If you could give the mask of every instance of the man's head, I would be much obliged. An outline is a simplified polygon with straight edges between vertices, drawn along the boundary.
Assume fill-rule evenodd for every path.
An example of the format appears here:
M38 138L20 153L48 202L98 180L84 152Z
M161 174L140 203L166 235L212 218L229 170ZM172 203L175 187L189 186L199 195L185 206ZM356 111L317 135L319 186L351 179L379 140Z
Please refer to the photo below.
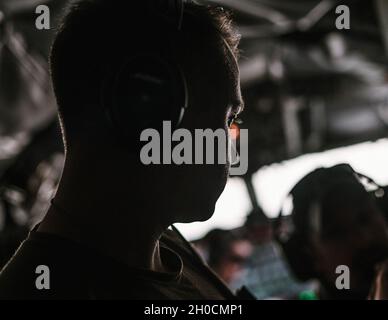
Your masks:
M120 140L106 115L106 107L101 96L109 75L120 72L120 67L132 57L149 54L167 58L181 69L187 82L188 108L180 126L194 133L195 129L222 129L228 132L227 121L237 113L242 104L240 91L238 67L236 62L238 38L232 27L229 15L222 10L193 4L186 4L180 30L170 24L164 16L140 2L109 0L80 0L71 6L53 44L50 62L54 89L56 94L67 153L67 161L89 162L93 159L94 167L102 172L110 171L110 175L120 188L137 189L151 199L156 195L163 200L158 203L160 211L171 211L171 219L182 222L208 219L213 212L215 203L226 183L228 165L167 165L145 166L140 163L138 146L140 133L125 141ZM131 117L127 120L129 126L144 120L144 110L138 110L139 106L129 105ZM162 123L159 110L147 110L146 117ZM102 174L102 184L106 175Z
M365 189L353 171L350 166L341 165L330 168L317 169L302 179L294 188L292 192L294 206L291 218L294 229L284 247L289 260L297 276L303 279L318 278L324 286L331 298L366 298L373 278L375 265L388 257L388 242L386 226L382 214L378 209L373 198ZM336 290L336 284L337 275L336 268L341 265L348 266L350 271L350 290Z

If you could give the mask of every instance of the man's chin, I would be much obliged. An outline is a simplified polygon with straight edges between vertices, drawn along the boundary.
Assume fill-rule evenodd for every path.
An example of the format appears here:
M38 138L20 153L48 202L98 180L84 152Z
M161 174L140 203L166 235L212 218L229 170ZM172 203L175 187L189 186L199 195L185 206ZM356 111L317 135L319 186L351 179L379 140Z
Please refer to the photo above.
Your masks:
M185 215L181 216L178 223L189 223L200 222L204 222L208 220L213 216L215 209L215 205L212 206L207 208L199 208L195 211L191 210L189 211L185 211L187 212Z

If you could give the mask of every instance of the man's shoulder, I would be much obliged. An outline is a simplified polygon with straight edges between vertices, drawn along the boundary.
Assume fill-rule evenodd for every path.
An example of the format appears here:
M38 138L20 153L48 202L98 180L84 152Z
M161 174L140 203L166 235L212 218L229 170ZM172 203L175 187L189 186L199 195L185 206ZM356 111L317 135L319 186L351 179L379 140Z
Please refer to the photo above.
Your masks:
M165 258L175 265L176 261L182 261L182 270L180 275L182 282L165 284L166 279L130 268L105 257L97 254L73 242L53 236L33 232L23 243L9 262L0 273L0 299L110 299L116 297L128 299L150 298L161 299L167 299L180 296L188 296L182 291L189 287L197 294L192 296L230 296L223 284L215 277L191 245L181 236L177 230L167 230L161 237L161 245L169 249L165 253L171 252Z
M67 294L77 292L77 295L83 296L82 290L74 290L81 289L83 279L75 261L70 259L72 253L62 247L43 241L28 237L21 245L13 256L0 272L0 299L42 299L65 298ZM71 282L67 281L71 278Z
M147 276L134 270L125 268L122 264L117 264L108 259L93 252L74 242L56 236L33 231L29 236L20 246L13 256L0 273L0 300L7 300L64 299L87 299L110 298L116 296L124 297L128 299L138 299L142 294L158 298L166 298L156 289L157 285L152 281L147 281ZM163 245L175 251L180 255L190 254L187 244L174 232L167 231L161 236ZM125 283L125 289L116 283ZM111 283L115 283L117 287L112 288ZM106 269L104 274L102 269Z

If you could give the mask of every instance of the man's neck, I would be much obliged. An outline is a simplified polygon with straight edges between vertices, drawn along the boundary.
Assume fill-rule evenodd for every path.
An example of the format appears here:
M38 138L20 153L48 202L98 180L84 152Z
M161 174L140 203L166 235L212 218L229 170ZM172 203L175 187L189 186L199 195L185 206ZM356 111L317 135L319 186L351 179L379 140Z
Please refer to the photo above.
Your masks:
M146 228L144 224L139 221L126 222L117 220L115 224L108 220L112 219L109 212L106 213L106 220L103 221L92 214L94 212L82 213L82 219L74 218L74 215L79 213L73 211L67 216L66 206L61 206L56 204L51 206L46 216L38 228L39 232L54 234L81 244L85 246L124 263L131 267L156 271L163 271L159 253L159 239L163 231L150 230ZM135 214L137 212L128 212L128 215Z
M57 235L74 241L96 250L105 255L110 256L132 267L157 271L163 270L159 252L159 239L169 224L157 220L161 215L151 211L147 204L151 202L150 199L143 199L146 195L135 190L124 192L116 185L103 180L94 181L79 174L75 175L77 179L72 179L71 175L66 175L65 171L53 203L37 231ZM136 186L136 180L130 184ZM127 194L131 194L130 199ZM113 186L117 187L115 191Z

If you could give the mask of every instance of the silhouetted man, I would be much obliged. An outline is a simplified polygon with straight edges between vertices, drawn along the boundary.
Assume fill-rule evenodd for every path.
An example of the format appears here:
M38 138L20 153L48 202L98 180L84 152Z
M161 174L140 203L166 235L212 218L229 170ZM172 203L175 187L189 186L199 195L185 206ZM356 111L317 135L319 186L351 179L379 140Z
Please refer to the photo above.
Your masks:
M170 121L173 127L185 128L193 133L195 129L221 129L228 135L228 128L242 108L238 66L236 60L238 37L232 28L229 16L223 10L190 3L166 6L167 1L138 1L86 0L77 2L70 7L52 47L51 60L52 79L57 99L66 152L66 158L62 178L51 207L41 224L33 231L0 275L0 298L52 299L72 298L87 299L226 299L235 297L194 252L189 244L174 231L168 229L172 224L207 220L212 216L216 202L223 190L227 179L229 164L195 164L144 165L139 156L143 146L139 138L145 128L155 128L162 132L162 121Z

